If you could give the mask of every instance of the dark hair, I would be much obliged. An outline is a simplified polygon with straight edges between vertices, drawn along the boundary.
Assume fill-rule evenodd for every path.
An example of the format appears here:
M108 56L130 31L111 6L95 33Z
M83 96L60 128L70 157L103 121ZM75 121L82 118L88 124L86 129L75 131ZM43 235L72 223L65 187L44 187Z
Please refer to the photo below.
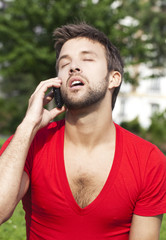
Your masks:
M103 45L105 47L107 60L108 68L108 72L115 71L121 72L120 73L123 78L123 62L121 58L120 54L118 50L111 42L105 34L97 29L85 23L80 23L78 24L68 24L56 29L53 34L55 40L56 60L58 60L61 49L64 43L69 40L75 38L81 37L85 37L91 40L96 41ZM114 90L112 97L112 108L113 110L115 104L118 93L121 85L117 87Z

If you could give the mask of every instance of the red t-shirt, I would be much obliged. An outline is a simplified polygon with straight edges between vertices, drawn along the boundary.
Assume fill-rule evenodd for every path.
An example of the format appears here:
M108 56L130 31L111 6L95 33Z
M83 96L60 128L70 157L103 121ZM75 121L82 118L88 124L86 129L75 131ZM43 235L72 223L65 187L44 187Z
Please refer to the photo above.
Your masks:
M43 239L48 240L94 240L99 239L124 240L128 240L132 217L133 213L143 216L152 216L164 213L166 212L166 157L159 151L157 147L127 131L116 124L116 149L113 164L107 180L101 192L93 202L83 209L78 206L73 196L69 186L65 170L63 153L64 135L64 130L65 126L64 121L49 124L47 127L40 130L35 137L30 149L25 166L25 170L30 178L30 186L29 190L23 199L23 205L26 213L27 237L28 240L39 240Z

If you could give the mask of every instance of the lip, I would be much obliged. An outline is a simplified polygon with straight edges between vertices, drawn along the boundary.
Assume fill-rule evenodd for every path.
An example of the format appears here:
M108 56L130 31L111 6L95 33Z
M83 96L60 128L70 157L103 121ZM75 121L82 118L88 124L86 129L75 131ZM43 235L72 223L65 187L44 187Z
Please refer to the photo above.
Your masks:
M75 87L79 88L77 87L83 87L85 84L84 80L81 78L77 76L74 76L70 78L68 82L68 87L71 88L77 88ZM82 83L84 85L80 85L72 86L72 84L74 81L78 81Z

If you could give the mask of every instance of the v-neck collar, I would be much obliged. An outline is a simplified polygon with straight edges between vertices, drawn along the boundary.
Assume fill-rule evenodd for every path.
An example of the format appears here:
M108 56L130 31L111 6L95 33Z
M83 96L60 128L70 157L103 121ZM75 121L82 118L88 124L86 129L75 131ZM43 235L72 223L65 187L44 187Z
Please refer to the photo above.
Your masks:
M122 139L122 135L118 126L118 125L115 124L116 134L116 140L114 157L111 169L107 179L102 189L96 198L88 205L84 208L80 207L75 200L71 190L69 184L67 177L65 166L64 155L64 140L65 124L62 133L59 137L60 138L59 140L61 144L59 145L60 147L58 150L58 169L62 187L67 201L68 203L74 211L78 214L82 215L87 214L91 211L98 206L98 205L104 198L106 193L111 190L119 169L121 160L122 152L123 146L122 148L123 143Z

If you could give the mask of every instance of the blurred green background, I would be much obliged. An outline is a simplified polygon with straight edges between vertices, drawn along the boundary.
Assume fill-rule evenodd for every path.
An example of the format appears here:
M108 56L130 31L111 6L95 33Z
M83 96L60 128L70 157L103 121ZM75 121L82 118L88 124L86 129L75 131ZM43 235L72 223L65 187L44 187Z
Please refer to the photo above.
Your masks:
M75 22L84 21L95 26L106 33L110 39L119 49L124 60L126 66L135 66L141 63L147 64L149 68L154 68L165 69L166 65L165 57L166 53L166 0L99 0L72 0L68 1L64 0L0 0L0 137L0 143L1 145L5 138L13 133L25 114L29 98L37 85L41 81L55 76L55 55L53 33L54 29L62 25ZM122 122L122 126L154 143L166 154L166 111L155 113L151 118L151 124L148 129L143 129L137 118L129 122ZM21 239L25 239L24 216L20 203L13 217L7 222L0 227L0 240ZM139 85L139 74L133 78L126 69L123 80L135 86ZM161 240L166 240L166 221L164 218L161 234Z

